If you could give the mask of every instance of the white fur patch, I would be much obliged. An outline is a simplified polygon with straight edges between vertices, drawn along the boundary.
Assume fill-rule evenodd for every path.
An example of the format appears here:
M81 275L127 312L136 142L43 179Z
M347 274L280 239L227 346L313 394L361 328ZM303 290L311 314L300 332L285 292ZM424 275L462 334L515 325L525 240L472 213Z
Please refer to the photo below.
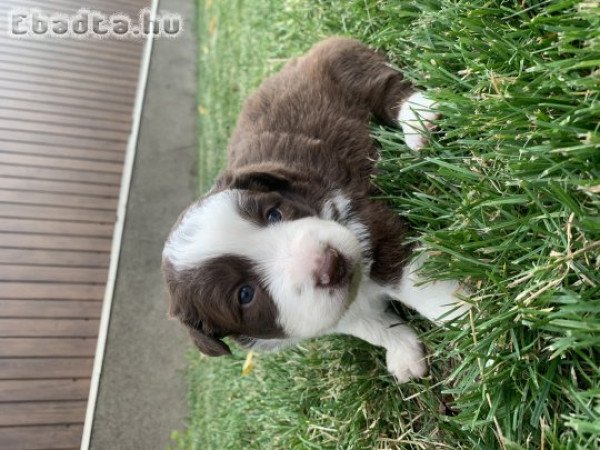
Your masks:
M227 253L239 253L239 239L229 239L230 236L244 236L258 227L247 221L241 221L235 205L239 202L240 192L236 190L228 190L210 196L200 205L194 204L185 212L182 219L170 236L163 250L163 257L171 263L177 271L191 269L198 266L205 260Z
M434 127L433 121L439 117L439 113L436 111L437 103L429 98L422 92L416 92L406 99L401 106L398 117L398 121L402 128L406 145L412 150L418 150L424 147L427 143L427 139L426 132Z
M362 250L363 258L363 272L369 274L373 263L371 254L372 250L371 245L371 236L368 227L359 219L352 214L352 207L350 199L340 190L335 190L330 198L325 201L321 213L321 217L328 220L335 220L343 225L353 233L359 242Z
M427 257L427 253L422 253L409 264L404 270L403 276L398 286L390 291L391 295L399 301L415 310L428 319L439 323L453 320L463 315L468 311L470 306L466 303L461 301L458 296L468 298L468 294L456 280L448 280L429 282L424 284L418 273Z
M321 218L328 220L337 220L341 223L343 223L347 220L350 213L351 205L350 199L339 190L334 190L332 196L325 201L321 213Z
M386 348L386 362L388 371L395 377L398 382L405 382L412 378L421 378L427 373L427 365L423 349L415 332L401 321L399 317L385 311L387 305L385 300L386 288L370 280L366 280L359 288L356 301L351 305L348 311L340 321L334 331L358 337L374 345Z

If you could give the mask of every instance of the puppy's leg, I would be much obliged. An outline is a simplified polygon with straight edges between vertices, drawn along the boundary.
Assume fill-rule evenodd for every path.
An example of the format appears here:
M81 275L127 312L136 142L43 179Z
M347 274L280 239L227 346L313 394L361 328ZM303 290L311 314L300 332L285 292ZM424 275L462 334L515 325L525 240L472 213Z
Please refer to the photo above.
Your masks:
M351 39L335 37L326 40L315 46L308 56L312 64L316 65L330 77L333 81L347 95L349 103L359 102L381 121L390 126L401 126L404 133L407 146L413 150L418 150L427 144L426 133L433 128L433 122L439 115L436 111L436 104L422 92L416 91L409 81L403 79L402 74L391 67L384 56L370 49L359 42Z
M437 109L437 104L422 92L415 92L401 103L397 120L403 131L406 145L412 150L418 150L424 147L428 142L426 134L434 128L434 122L439 116Z
M392 297L404 304L414 309L429 320L439 323L451 321L464 315L471 306L463 301L458 297L467 298L469 293L461 287L457 280L447 280L424 283L420 278L418 273L428 255L424 253L415 259L404 268L403 276L398 285L389 292Z
M374 311L356 310L345 316L342 320L335 331L355 336L372 344L386 348L386 363L388 371L401 383L405 382L412 378L420 378L426 375L428 369L423 348L415 332L401 321L397 316L383 311L374 315Z
M374 115L381 121L390 126L397 126L398 111L401 103L415 91L410 82L403 79L401 73L391 67L384 56L367 47L358 41L352 39L337 37L332 37L317 44L306 56L304 62L311 66L313 70L331 80L333 86L337 88L349 107L358 105Z

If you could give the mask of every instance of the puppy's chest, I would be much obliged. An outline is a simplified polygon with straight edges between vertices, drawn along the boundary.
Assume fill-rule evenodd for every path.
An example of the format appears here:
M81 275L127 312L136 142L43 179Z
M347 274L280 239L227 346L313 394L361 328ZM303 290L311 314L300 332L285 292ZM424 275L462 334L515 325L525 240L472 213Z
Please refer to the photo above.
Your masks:
M339 190L335 190L324 200L320 216L324 220L333 220L348 229L358 241L361 249L363 282L370 286L378 292L384 292L398 283L402 276L411 251L411 245L405 242L408 232L408 226L400 217L385 205L364 195L353 198Z

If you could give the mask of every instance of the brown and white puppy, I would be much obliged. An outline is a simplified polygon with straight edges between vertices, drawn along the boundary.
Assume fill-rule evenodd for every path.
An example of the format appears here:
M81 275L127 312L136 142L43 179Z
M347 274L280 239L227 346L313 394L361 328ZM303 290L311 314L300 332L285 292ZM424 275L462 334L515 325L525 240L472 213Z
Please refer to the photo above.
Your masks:
M412 307L431 320L458 316L465 308L456 308L458 283L451 281L420 285L417 272L423 258L411 261L411 247L405 243L408 225L383 202L370 198L376 192L370 181L378 155L368 130L371 116L390 126L402 125L407 145L416 150L425 144L423 132L436 116L431 100L413 88L382 56L351 39L331 38L316 45L309 53L288 63L281 72L271 77L247 100L229 144L228 165L211 190L182 214L166 242L163 254L163 268L171 298L171 315L184 322L199 350L213 356L231 353L222 338L228 335L246 347L266 350L277 349L309 338L335 333L350 334L387 349L387 369L400 381L425 375L427 368L422 349L415 332L386 310L386 300L390 297Z

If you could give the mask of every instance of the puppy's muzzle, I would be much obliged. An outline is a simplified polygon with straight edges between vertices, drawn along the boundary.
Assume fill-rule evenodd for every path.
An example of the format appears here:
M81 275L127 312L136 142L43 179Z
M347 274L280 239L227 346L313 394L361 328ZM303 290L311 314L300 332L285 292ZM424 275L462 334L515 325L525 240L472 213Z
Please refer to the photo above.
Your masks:
M317 287L335 287L340 285L347 281L349 273L348 263L342 255L338 251L331 247L327 247L322 255L317 259L317 268L314 273Z

